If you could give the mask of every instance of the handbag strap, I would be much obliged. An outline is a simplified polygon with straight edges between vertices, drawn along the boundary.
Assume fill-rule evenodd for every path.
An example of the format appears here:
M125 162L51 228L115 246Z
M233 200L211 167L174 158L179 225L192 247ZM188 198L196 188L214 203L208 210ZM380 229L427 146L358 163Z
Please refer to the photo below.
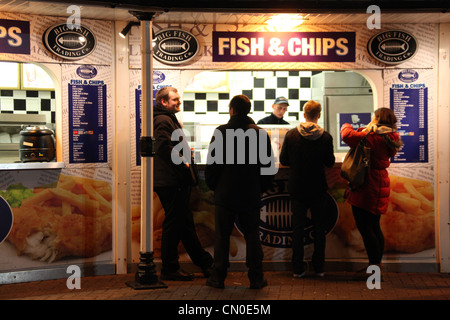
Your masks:
M369 167L370 163L369 164L369 159L364 149L363 147L361 151L364 155L363 159L364 165L365 167ZM365 147L366 141L367 136L372 132L372 128L363 138L359 143L360 146Z
M364 145L365 145L366 139L369 134L373 131L373 127L363 138L363 139L360 140L359 144Z

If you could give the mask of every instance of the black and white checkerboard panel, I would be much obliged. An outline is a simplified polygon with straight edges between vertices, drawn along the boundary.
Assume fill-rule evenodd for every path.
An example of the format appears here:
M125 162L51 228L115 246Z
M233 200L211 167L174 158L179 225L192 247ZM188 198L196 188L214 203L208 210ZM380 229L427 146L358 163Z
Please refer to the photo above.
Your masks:
M55 123L55 91L39 91L7 90L0 90L0 113L27 114L45 114L47 123Z
M311 71L265 71L261 72L249 71L231 71L229 74L229 92L225 93L201 93L185 92L183 95L183 122L219 123L220 124L229 121L228 105L231 98L236 95L243 94L249 97L252 103L252 109L249 115L256 121L268 115L272 112L272 105L276 97L283 96L288 98L290 104L286 113L283 118L288 121L303 121L303 117L302 108L304 103L311 99Z

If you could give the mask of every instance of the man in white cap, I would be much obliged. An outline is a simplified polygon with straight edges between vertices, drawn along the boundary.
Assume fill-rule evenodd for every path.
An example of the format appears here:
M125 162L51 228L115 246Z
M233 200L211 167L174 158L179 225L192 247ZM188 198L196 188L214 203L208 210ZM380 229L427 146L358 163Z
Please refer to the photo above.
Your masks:
M264 124L285 125L289 125L289 122L288 122L282 119L289 105L288 100L284 97L278 97L274 102L273 106L272 104L273 111L270 115L264 118L260 119L257 123L258 124Z

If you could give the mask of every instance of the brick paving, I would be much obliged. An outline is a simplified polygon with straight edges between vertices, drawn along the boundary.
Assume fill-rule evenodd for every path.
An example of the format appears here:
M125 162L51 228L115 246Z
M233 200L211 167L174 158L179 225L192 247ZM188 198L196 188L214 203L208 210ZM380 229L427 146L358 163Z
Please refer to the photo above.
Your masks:
M196 273L194 281L185 282L177 281L164 281L168 288L162 289L136 290L126 285L128 281L134 281L134 274L98 276L86 277L81 278L81 289L67 289L66 279L51 280L0 285L0 300L170 300L174 301L201 300L218 300L222 301L233 300L282 300L286 301L307 300L450 300L450 275L445 273L434 273L384 272L380 289L369 289L365 280L355 280L352 273L344 272L331 272L326 274L324 278L309 276L300 279L292 278L291 273L284 271L265 272L269 285L259 290L249 289L249 282L245 272L230 272L225 283L225 289L217 289L206 286L204 277Z

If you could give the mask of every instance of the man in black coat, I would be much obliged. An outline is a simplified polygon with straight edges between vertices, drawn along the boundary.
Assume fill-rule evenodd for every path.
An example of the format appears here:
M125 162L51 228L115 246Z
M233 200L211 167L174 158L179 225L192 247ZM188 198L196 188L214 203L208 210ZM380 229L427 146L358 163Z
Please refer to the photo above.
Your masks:
M325 167L332 167L335 162L332 136L317 124L321 114L321 104L310 99L303 107L306 122L300 123L296 128L292 129L286 134L280 154L280 164L291 167L288 182L288 190L290 194L293 214L293 236L292 243L293 253L292 258L294 277L303 277L305 273L304 262L304 230L307 218L307 210L310 209L312 222L314 230L314 250L312 262L317 276L324 276L325 242L325 205L327 201L326 194L328 189L325 172Z
M205 276L208 277L213 261L212 256L202 248L195 229L192 213L189 208L191 189L195 178L191 171L194 165L189 147L181 130L181 126L176 118L175 113L179 112L181 103L177 89L170 87L164 87L156 93L156 104L153 109L154 123L155 153L154 162L154 189L160 200L165 212L165 218L163 222L161 245L161 257L162 263L161 280L193 280L193 274L183 271L180 267L178 259L178 245L180 240L195 265L201 268ZM172 134L182 139L172 140Z
M253 120L247 116L251 108L251 101L245 95L237 95L231 100L229 106L230 118L229 122L216 128L209 148L205 176L208 187L214 191L215 218L214 267L206 285L223 289L229 263L229 252L230 236L237 217L246 241L247 250L246 262L251 288L259 289L267 285L262 268L263 253L259 237L259 221L262 193L270 187L276 170L269 138L266 131L256 126Z

